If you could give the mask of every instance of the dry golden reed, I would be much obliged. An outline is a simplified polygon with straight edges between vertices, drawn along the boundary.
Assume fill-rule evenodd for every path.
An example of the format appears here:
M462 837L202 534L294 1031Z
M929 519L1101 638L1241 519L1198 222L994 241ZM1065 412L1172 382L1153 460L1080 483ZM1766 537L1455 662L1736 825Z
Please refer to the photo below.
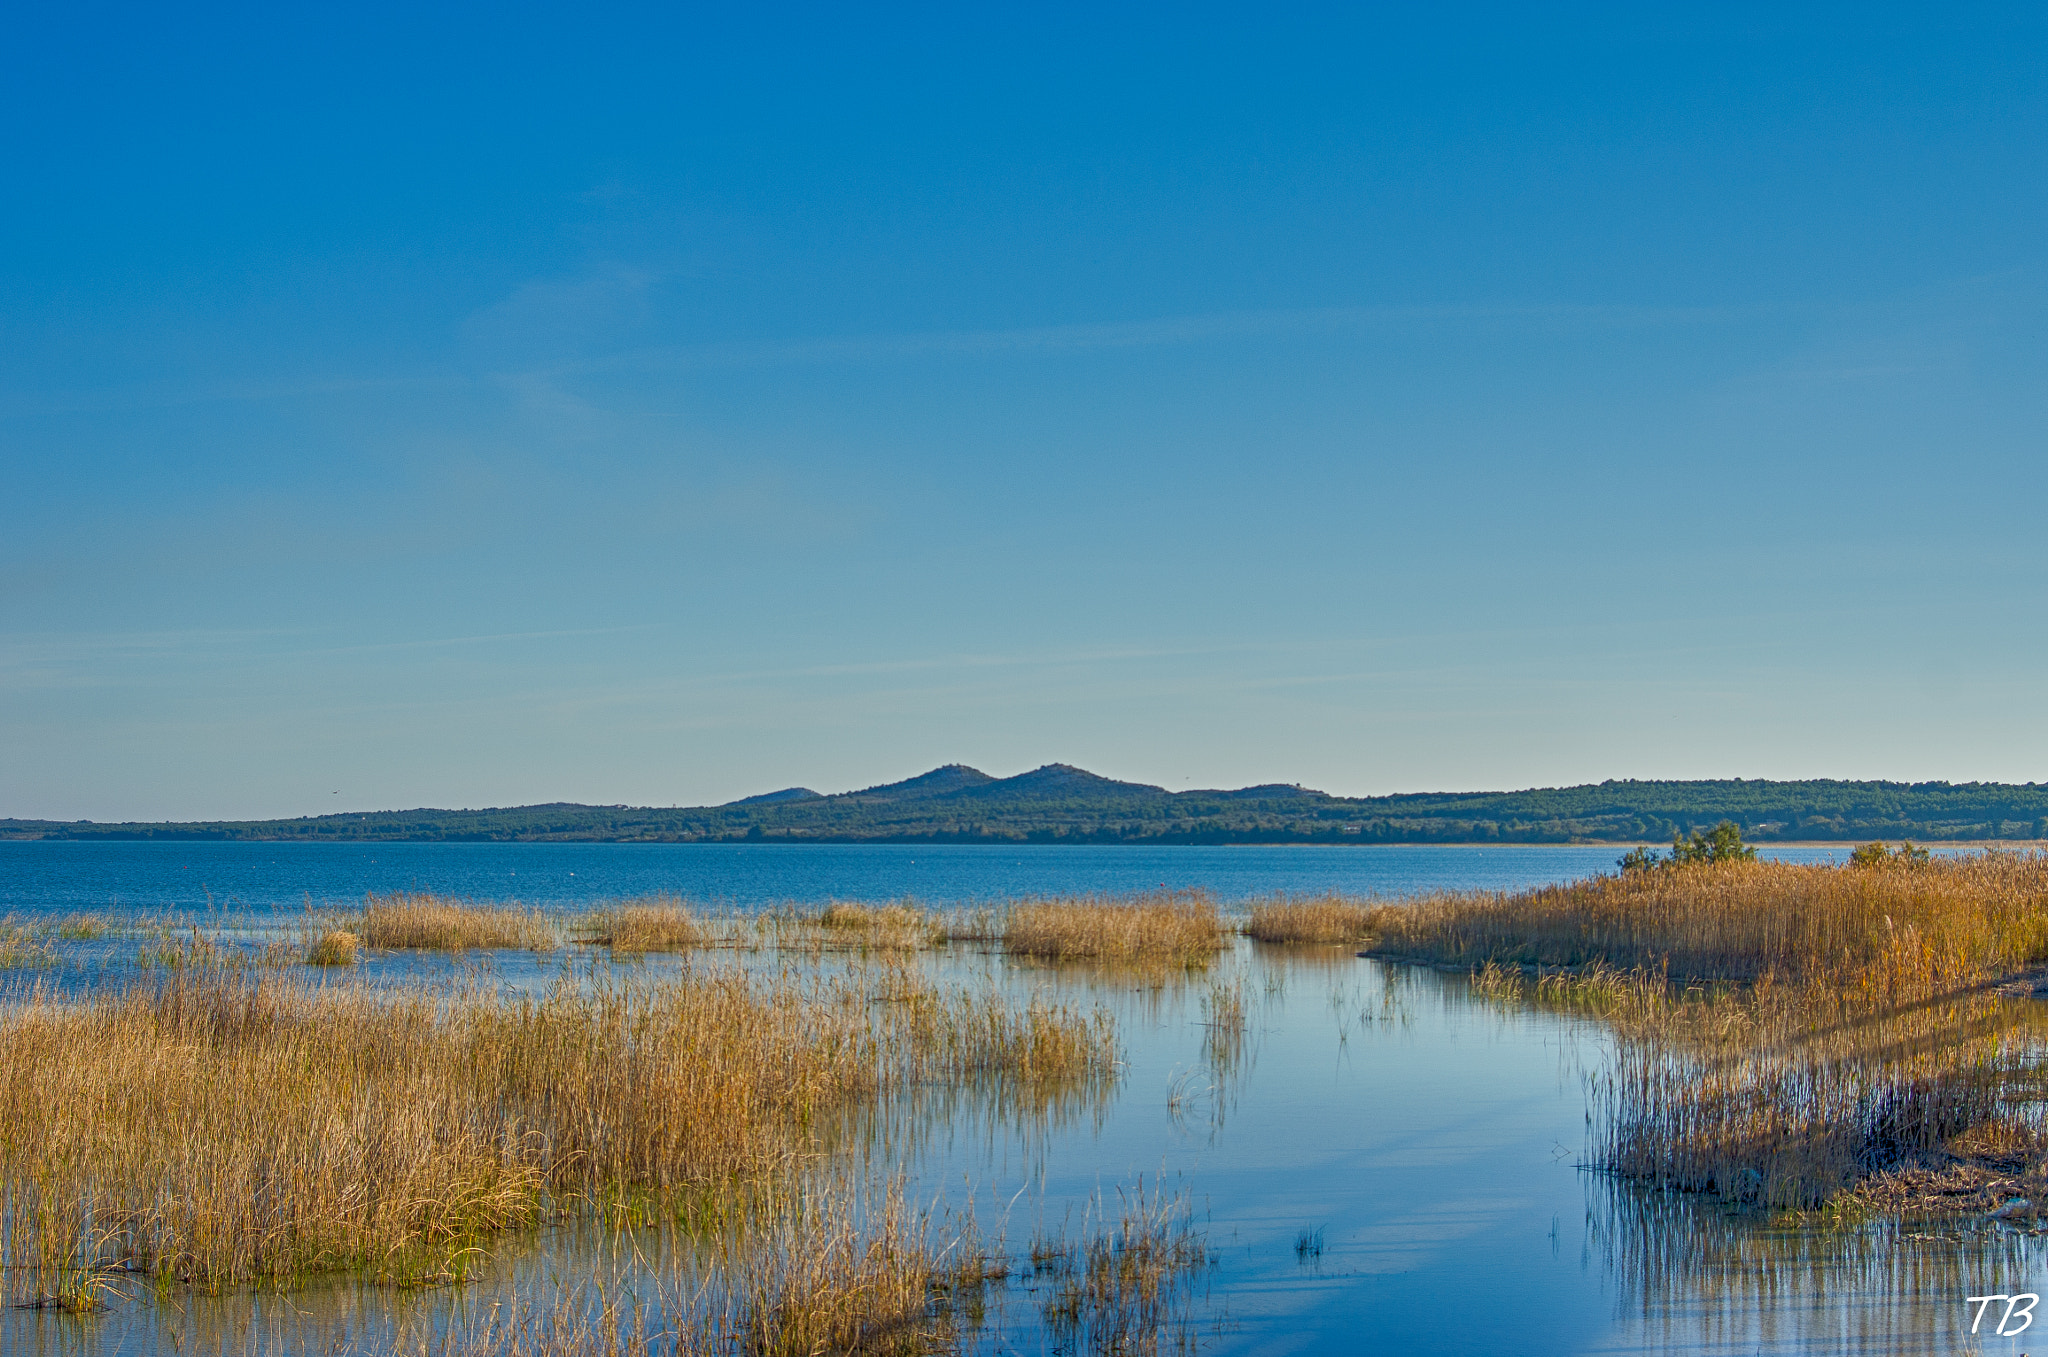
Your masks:
M1867 853L1850 866L1748 862L1636 871L1512 895L1441 896L1374 912L1375 951L1473 967L1476 992L1597 1015L1617 1030L1616 1054L1600 1081L1593 1161L1624 1176L1754 1204L1808 1209L1864 1192L1876 1178L1941 1170L1970 1178L1987 1145L2022 1163L2048 1145L2030 1089L2048 1046L2033 1003L2006 998L1998 989L2048 958L2048 855L1996 851L1947 860Z
M308 948L306 958L307 964L319 966L341 966L354 964L357 960L360 943L359 935L339 928L324 930Z
M560 944L560 936L552 920L540 910L487 906L424 893L402 892L369 897L358 930L364 944L377 950L553 949Z
M1192 1351L1193 1335L1190 1319L1191 1279L1211 1262L1205 1242L1194 1226L1186 1197L1146 1190L1142 1179L1131 1189L1118 1188L1117 1222L1078 1242L1061 1238L1034 1242L1031 1252L1033 1270L1053 1280L1041 1308L1056 1351L1143 1354L1158 1354L1163 1341L1171 1350ZM1091 1210L1105 1205L1099 1196Z
M926 1080L1011 1085L1109 1074L1116 1048L1106 1016L1045 1005L1011 1009L997 997L928 987L908 1003L875 1005L856 982L687 970L654 983L577 986L566 981L541 997L391 993L357 983L324 984L256 968L183 965L81 1001L34 989L0 1010L0 1225L13 1274L43 1292L69 1269L113 1262L201 1286L343 1268L402 1278L451 1272L487 1234L568 1206L616 1212L693 1211L730 1183L762 1180L819 1152L814 1130L884 1088Z
M8 969L56 965L57 957L54 947L34 929L10 917L0 920L0 969Z
M1965 1168L1977 1150L2002 1144L1993 1157L2032 1166L2046 1142L2030 1097L2017 1106L2007 1095L2030 1084L2044 1047L2030 1006L1975 996L1962 1002L1918 1006L1858 1023L1714 1047L1638 1034L1625 1035L1596 1087L1602 1116L1596 1120L1595 1163L1624 1176L1765 1206L1811 1208L1836 1200L1875 1176L1918 1167Z
M1164 892L1125 898L1081 897L1030 901L1016 905L1008 915L1002 941L1006 952L1052 960L1092 959L1115 962L1170 961L1188 964L1204 963L1225 945L1225 932L1215 901L1203 892Z
M1257 941L1280 944L1350 944L1366 940L1372 933L1369 923L1372 907L1364 903L1334 895L1317 898L1272 900L1255 904L1243 932Z
M474 1320L407 1343L343 1351L396 1351L406 1357L703 1357L757 1354L761 1357L916 1357L981 1349L966 1330L985 1318L988 1288L1012 1275L1010 1259L984 1246L970 1216L941 1243L930 1212L910 1209L898 1181L880 1189L829 1175L809 1180L741 1217L703 1253L674 1261L629 1305L596 1282L575 1283L548 1302L525 1295ZM1044 1297L1038 1308L1054 1351L1144 1355L1194 1350L1194 1280L1212 1261L1184 1197L1147 1191L1141 1180L1133 1190L1118 1189L1118 1208L1104 1213L1101 1196L1089 1204L1088 1216L1098 1223L1082 1237L1043 1236L1033 1244L1025 1274Z
M661 896L623 902L600 913L592 922L598 934L592 941L618 952L674 951L697 947L706 940L706 931L677 896Z
M2048 958L2048 854L1992 852L1917 864L1866 868L1761 861L1623 873L1515 894L1440 895L1369 911L1376 951L1478 968L1486 963L1570 968L1598 962L1617 970L1657 970L1675 978L1825 984L1874 1004L1908 1002L1991 980Z
M754 1202L701 1250L674 1260L631 1291L581 1279L549 1299L525 1292L471 1321L410 1342L366 1344L344 1353L394 1352L419 1357L730 1357L817 1357L834 1354L910 1357L957 1350L957 1324L942 1297L963 1270L956 1248L934 1245L929 1214L909 1209L899 1182L880 1189L831 1174L808 1176ZM622 1303L623 1294L637 1293L635 1304Z
M850 943L857 946L896 950L922 950L946 939L945 930L925 911L909 904L895 903L878 905L849 902L832 902L810 921L839 943Z

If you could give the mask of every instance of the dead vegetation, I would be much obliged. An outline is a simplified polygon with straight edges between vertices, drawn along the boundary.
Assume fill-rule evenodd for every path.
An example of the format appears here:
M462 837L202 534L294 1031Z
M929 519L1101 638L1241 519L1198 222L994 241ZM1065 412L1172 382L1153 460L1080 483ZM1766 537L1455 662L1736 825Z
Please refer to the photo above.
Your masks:
M1027 1262L1017 1263L984 1243L971 1216L944 1222L907 1204L900 1182L878 1185L824 1174L736 1218L706 1249L668 1259L634 1303L621 1303L619 1291L586 1281L571 1285L546 1304L531 1297L396 1349L409 1357L699 1357L758 1354L762 1357L916 1357L967 1350L993 1310L1013 1299L1005 1284L1019 1277L1044 1294L1036 1316L1055 1352L1145 1355L1194 1350L1195 1282L1212 1261L1184 1197L1121 1188L1109 1213L1098 1195L1078 1238L1063 1232L1034 1241Z
M401 892L369 897L356 930L365 946L382 950L464 950L509 949L553 950L562 940L554 922L542 911L511 906L490 906L420 892Z
M312 942L307 950L306 960L308 964L318 966L339 966L352 965L357 961L360 944L360 936L345 929L325 929Z
M1274 944L1356 944L1371 938L1372 905L1332 895L1318 898L1273 900L1256 903L1242 932L1257 941Z
M681 951L701 945L707 941L707 931L677 896L656 896L619 903L598 913L590 923L595 934L589 941L617 952L653 952Z
M1084 897L1030 901L1016 905L1009 913L1001 941L1007 953L1054 961L1165 962L1187 965L1203 965L1226 944L1225 931L1214 899L1202 892L1171 892L1123 898Z
M1079 1240L1057 1237L1035 1241L1029 1254L1033 1271L1053 1282L1042 1307L1042 1319L1058 1351L1145 1354L1193 1350L1192 1281L1212 1263L1204 1239L1195 1228L1186 1198L1146 1189L1142 1178L1132 1189L1117 1188L1114 1224L1109 1223L1105 1200L1099 1195L1092 1207L1104 1216L1101 1228Z
M38 1296L109 1264L200 1287L342 1269L406 1281L460 1275L490 1234L569 1210L615 1218L724 1219L736 1186L775 1182L825 1150L820 1132L883 1091L926 1081L1003 1091L1112 1076L1116 1041L1106 1015L922 985L900 1002L875 1004L859 981L685 969L656 983L561 983L541 997L380 991L356 982L317 984L297 973L191 961L80 1001L33 989L0 1011L0 1220L11 1274Z
M1620 971L1653 971L1683 980L1796 983L1824 986L1872 1003L1908 1002L2005 977L2048 959L2048 854L1994 852L1928 861L1890 859L1877 867L1745 862L1623 873L1516 894L1450 894L1371 909L1368 920L1375 951L1475 969L1487 964L1569 969L1595 963Z
M1993 852L1956 859L1866 852L1846 867L1742 862L1635 872L1511 896L1436 897L1399 916L1376 916L1377 951L1474 966L1477 992L1600 1017L1619 1037L1611 1064L1599 1080L1594 1162L1625 1177L1769 1207L1975 1210L2002 1184L2042 1197L2025 1170L2048 1148L2039 1102L2048 1025L2027 995L2048 948L2048 856Z

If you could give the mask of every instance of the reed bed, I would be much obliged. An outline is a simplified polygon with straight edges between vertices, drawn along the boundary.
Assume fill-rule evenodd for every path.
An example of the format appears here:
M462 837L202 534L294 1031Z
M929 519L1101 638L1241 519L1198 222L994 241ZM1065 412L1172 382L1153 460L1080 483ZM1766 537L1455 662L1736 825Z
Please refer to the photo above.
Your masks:
M57 959L54 947L34 929L11 917L0 921L0 969L13 969L56 965Z
M426 1357L725 1357L740 1353L771 1357L818 1357L822 1354L873 1354L877 1357L913 1357L956 1350L957 1327L949 1306L938 1301L961 1268L951 1249L934 1246L929 1214L909 1208L899 1182L878 1188L830 1174L808 1177L740 1216L705 1251L670 1260L647 1285L607 1287L587 1280L571 1285L548 1300L524 1295L477 1318L411 1342L358 1345L345 1353L394 1352Z
M87 941L100 939L115 931L115 926L103 918L92 914L73 913L60 922L56 930L57 936L66 940Z
M1860 1025L1716 1048L1640 1035L1625 1036L1598 1084L1594 1163L1623 1176L1749 1204L1811 1209L1861 1193L1873 1203L1888 1195L1881 1180L1935 1173L1948 1179L1946 1209L1986 1209L1977 1191L2004 1170L2025 1181L2028 1204L2043 1200L2042 1149L2048 1145L2038 1106L2043 1032L2028 1008L1994 998L1923 1007Z
M1008 953L1057 961L1088 959L1115 962L1165 961L1189 965L1204 964L1226 944L1223 922L1213 898L1202 892L1169 892L1125 898L1084 897L1033 901L1017 904L1009 914L1002 940Z
M341 966L352 965L357 961L361 939L357 934L345 929L334 928L322 931L309 945L305 959L308 964L316 966Z
M916 906L900 902L880 905L834 901L809 921L834 942L862 947L896 950L922 950L946 939L946 930L934 917Z
M1061 1238L1036 1241L1030 1253L1034 1271L1052 1280L1041 1315L1058 1351L1156 1355L1164 1344L1171 1351L1191 1351L1194 1345L1191 1319L1192 1279L1213 1262L1184 1197L1146 1189L1142 1179L1131 1189L1118 1188L1116 1222L1077 1242Z
M1254 940L1276 944L1354 944L1372 937L1372 905L1334 895L1310 899L1284 899L1255 903L1243 932Z
M768 1182L826 1150L818 1131L885 1090L927 1080L1005 1088L1112 1075L1116 1043L1106 1015L1041 1004L1016 1010L995 997L928 987L911 1002L877 1005L852 981L689 970L656 983L561 985L539 998L380 992L358 982L316 983L295 972L196 965L157 970L124 988L75 1001L35 988L0 1011L0 1225L11 1275L41 1297L106 1263L204 1287L342 1268L403 1280L459 1274L493 1231L530 1224L553 1212L592 1210L613 1218L721 1219L735 1185Z
M1996 979L2048 959L2048 853L1994 851L1965 857L1867 867L1748 862L1624 873L1514 894L1440 895L1368 911L1375 951L1476 968L1488 963L1554 968L1600 964L1619 971L1657 971L1679 978L1828 986L1870 1004L1909 1002Z
M1062 1233L1035 1241L1023 1268L982 1243L970 1215L942 1241L931 1212L909 1208L899 1182L879 1188L831 1176L775 1198L769 1209L751 1214L718 1240L709 1254L676 1259L628 1304L617 1289L584 1281L556 1294L551 1303L522 1297L470 1322L401 1344L358 1347L344 1352L396 1351L408 1357L731 1357L739 1353L769 1357L917 1357L981 1348L970 1331L986 1321L991 1290L1019 1272L1047 1296L1037 1307L1053 1352L1141 1355L1194 1350L1194 1280L1213 1261L1183 1196L1119 1188L1115 1213L1078 1239Z
M678 896L659 896L623 902L598 914L591 923L597 935L589 940L618 952L679 951L699 946L707 941L708 933Z
M357 929L365 946L386 950L458 950L513 949L550 950L560 945L560 935L553 921L541 910L489 906L419 892L398 892L369 898Z
M2047 1141L2040 1100L2048 1033L2035 1004L2002 991L2032 989L2048 950L2048 856L2000 851L1945 861L1870 852L1844 867L1744 862L1639 871L1515 895L1445 896L1375 913L1376 951L1472 966L1477 993L1595 1015L1616 1029L1616 1053L1598 1083L1593 1162L1626 1177L1756 1205L1806 1209L1853 1201L1919 1209L1948 1196L1954 1209L1980 1209L1987 1182L2028 1182L2029 1203L2048 1199L2038 1166ZM1909 1192L1885 1186L1931 1179L1950 1185Z

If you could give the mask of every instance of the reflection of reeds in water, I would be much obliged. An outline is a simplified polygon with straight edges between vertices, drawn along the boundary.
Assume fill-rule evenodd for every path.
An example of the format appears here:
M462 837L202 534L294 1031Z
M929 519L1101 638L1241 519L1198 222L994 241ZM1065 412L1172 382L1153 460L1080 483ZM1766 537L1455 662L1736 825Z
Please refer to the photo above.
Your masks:
M758 1198L716 1235L654 1268L654 1276L575 1284L553 1294L526 1294L475 1319L427 1336L348 1349L438 1357L696 1357L709 1354L790 1357L849 1354L903 1357L954 1350L958 1324L948 1293L979 1279L983 1261L935 1244L930 1217L907 1206L900 1183L877 1189L831 1174L801 1176Z
M1010 910L1003 936L1004 949L1013 954L1058 961L1079 959L1115 962L1166 962L1183 965L1202 965L1225 946L1224 928L1214 899L1202 892L1168 892L1130 897L1080 897L1028 901Z
M1257 941L1281 944L1352 944L1369 938L1373 932L1371 924L1373 906L1334 895L1316 898L1275 900L1256 903L1242 932Z
M482 949L553 949L561 939L552 920L540 910L487 906L419 892L399 892L367 899L357 930L365 945L377 949L459 950Z
M359 984L321 985L251 969L184 964L77 1003L34 991L0 1011L0 1179L7 1260L30 1286L111 1260L198 1286L343 1268L402 1278L458 1273L486 1235L561 1208L588 1207L618 1217L719 1218L727 1185L775 1176L815 1151L811 1127L881 1091L929 1079L1017 1089L1107 1073L1116 1055L1107 1019L1040 1004L1016 1010L993 996L931 989L905 1003L875 1004L856 982L687 971L656 984L561 986L537 999L380 992Z
M1242 975L1212 982L1202 996L1204 1015L1204 1054L1206 1062L1221 1075L1236 1067L1245 1052L1248 1030L1246 987Z
M637 1264L640 1275L571 1284L551 1295L537 1289L466 1323L356 1349L432 1357L629 1357L759 1354L763 1357L821 1357L824 1353L908 1357L978 1348L976 1331L994 1315L1006 1314L1013 1278L1043 1293L1036 1317L1054 1352L1134 1355L1192 1351L1195 1337L1195 1280L1212 1260L1183 1199L1145 1188L1119 1189L1111 1212L1091 1201L1092 1228L1040 1237L1019 1266L982 1240L970 1217L943 1222L907 1205L900 1182L878 1186L827 1173L811 1176L733 1218L728 1228L698 1247ZM1011 1350L1009 1335L997 1333L996 1350Z
M2017 1097L2036 1081L2042 1024L2030 1005L1988 997L1872 1016L1861 1022L1756 1034L1736 1042L1694 1040L1678 1025L1663 1033L1642 1024L1625 1031L1598 1089L1603 1116L1595 1139L1594 1162L1626 1176L1764 1205L1811 1208L1839 1198L1853 1188L1896 1199L1886 1179L1913 1170L1948 1170L1951 1208L1985 1207L1979 1193L2005 1172L2015 1195L2039 1199L2043 1185L2034 1166L2044 1141L2036 1109Z
M1966 1295L2035 1289L2021 1280L2039 1274L2038 1243L2006 1229L1933 1235L1880 1223L1849 1229L1814 1229L1810 1224L1772 1221L1751 1213L1730 1213L1711 1201L1616 1183L1590 1185L1587 1220L1590 1246L1613 1282L1616 1316L1641 1322L1643 1350L1686 1352L1838 1352L1915 1354L1967 1350L1969 1313L1962 1300ZM1978 1339L1992 1352L1988 1322Z
M1031 1270L1053 1282L1041 1310L1056 1351L1145 1354L1193 1351L1196 1337L1192 1321L1193 1279L1211 1263L1204 1239L1194 1225L1186 1198L1146 1188L1142 1178L1133 1188L1117 1188L1114 1225L1105 1199L1099 1196L1090 1205L1101 1226L1076 1241L1061 1235L1034 1241L1030 1253Z
M1610 1068L1599 1078L1594 1163L1628 1177L1758 1205L1810 1208L1831 1202L1895 1211L1989 1209L2003 1187L2038 1202L2048 1185L2031 1166L2048 1143L2034 1099L2043 1044L2035 1005L1996 994L1999 984L2048 955L2048 855L1993 852L1956 860L1841 867L1757 863L1634 872L1511 896L1441 897L1379 917L1380 949L1472 964L1476 993L1591 1014L1614 1026L1619 1038Z

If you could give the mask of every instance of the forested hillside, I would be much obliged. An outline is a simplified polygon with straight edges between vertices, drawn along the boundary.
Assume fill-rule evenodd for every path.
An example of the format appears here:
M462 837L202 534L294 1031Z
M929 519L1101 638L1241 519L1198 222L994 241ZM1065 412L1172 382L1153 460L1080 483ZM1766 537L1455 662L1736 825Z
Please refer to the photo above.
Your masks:
M1243 843L1528 843L1658 841L1732 819L1751 841L2024 840L2048 838L2048 784L1717 781L1617 781L1556 789L1344 798L1289 785L1177 792L1104 778L1057 763L1005 780L954 764L906 781L830 796L794 788L715 807L655 808L558 803L502 809L379 811L269 821L111 824L0 819L0 838L92 839L620 841Z

